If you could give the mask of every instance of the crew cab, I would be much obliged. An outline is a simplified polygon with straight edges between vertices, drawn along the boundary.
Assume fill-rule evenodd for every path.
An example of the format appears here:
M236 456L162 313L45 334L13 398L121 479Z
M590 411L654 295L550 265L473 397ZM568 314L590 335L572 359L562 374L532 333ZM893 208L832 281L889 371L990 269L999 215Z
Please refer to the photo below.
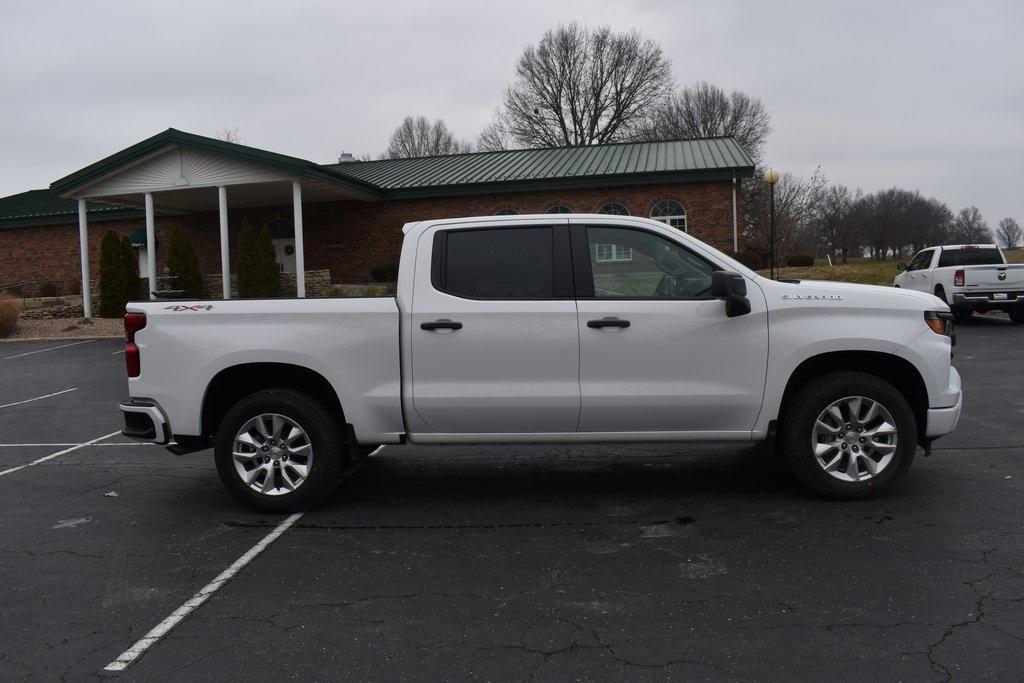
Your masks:
M381 444L425 444L671 441L769 442L803 483L821 495L849 499L879 495L909 468L917 448L954 429L961 411L961 381L951 364L952 322L948 306L935 296L915 291L831 282L781 282L767 279L691 236L651 219L607 215L534 215L432 220L405 225L396 297L154 302L128 304L125 320L129 399L121 403L125 436L163 444L178 453L212 448L218 473L231 494L261 511L303 510L327 492L338 477Z
M956 318L969 318L975 311L983 313L992 310L1004 310L1015 324L1024 323L1024 264L1008 264L1002 251L994 244L934 246L918 252L908 264L896 264L900 273L895 277L894 286L931 293L947 302Z

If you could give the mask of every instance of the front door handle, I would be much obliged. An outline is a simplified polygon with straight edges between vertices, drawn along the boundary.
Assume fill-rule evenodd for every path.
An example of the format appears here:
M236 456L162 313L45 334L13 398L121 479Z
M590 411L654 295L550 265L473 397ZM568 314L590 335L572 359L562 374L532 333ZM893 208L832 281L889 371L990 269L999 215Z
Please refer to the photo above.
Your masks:
M446 319L440 319L435 321L422 323L420 327L424 330L432 331L441 329L458 330L462 329L462 323Z
M587 321L587 326L591 328L628 328L630 325L630 321L613 317L608 317L600 319Z

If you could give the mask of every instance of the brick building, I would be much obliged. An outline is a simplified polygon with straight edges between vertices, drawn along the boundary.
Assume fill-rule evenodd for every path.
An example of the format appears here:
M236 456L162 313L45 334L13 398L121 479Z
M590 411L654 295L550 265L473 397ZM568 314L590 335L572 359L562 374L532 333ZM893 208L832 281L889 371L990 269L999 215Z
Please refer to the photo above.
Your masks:
M753 175L753 162L731 137L704 139L493 152L375 161L343 161L326 165L170 129L52 183L49 189L36 190L0 199L0 287L21 282L60 281L68 292L81 286L83 265L94 280L98 276L100 240L108 230L130 235L139 252L140 276L153 278L163 270L170 231L180 228L196 245L204 273L229 272L242 222L271 228L280 265L285 272L329 271L332 282L368 282L373 268L397 263L403 224L416 220L507 213L624 213L661 219L724 251L738 249L739 182ZM305 277L299 277L298 296L305 296ZM154 236L157 249L148 248Z

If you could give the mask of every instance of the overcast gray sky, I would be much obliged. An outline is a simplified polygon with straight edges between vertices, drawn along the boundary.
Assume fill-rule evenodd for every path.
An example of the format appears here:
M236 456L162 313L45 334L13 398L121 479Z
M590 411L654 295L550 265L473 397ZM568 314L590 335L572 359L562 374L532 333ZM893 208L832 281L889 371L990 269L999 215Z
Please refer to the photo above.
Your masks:
M170 126L203 135L236 126L247 144L322 162L331 162L341 150L376 155L384 149L391 131L407 113L444 118L460 137L472 140L491 117L521 49L560 22L609 25L622 30L635 28L663 45L680 86L701 79L761 96L771 113L775 131L768 144L767 160L782 170L808 176L819 163L830 180L869 191L896 185L941 198L955 210L972 203L980 207L992 228L1004 216L1024 217L1024 1L884 2L568 1L564 2L431 0L427 2L184 1L68 2L3 0L0 6L0 196L39 187Z

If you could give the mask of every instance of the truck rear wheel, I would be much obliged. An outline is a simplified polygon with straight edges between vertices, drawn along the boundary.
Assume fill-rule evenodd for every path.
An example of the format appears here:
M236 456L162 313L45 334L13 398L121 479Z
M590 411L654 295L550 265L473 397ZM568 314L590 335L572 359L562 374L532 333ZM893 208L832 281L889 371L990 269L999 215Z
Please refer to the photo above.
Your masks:
M841 372L822 377L806 385L793 397L780 422L779 447L791 471L807 487L818 494L837 499L862 499L880 495L892 486L911 465L916 449L916 419L908 401L893 385L873 375L857 372Z
M1024 306L1019 305L1007 311L1012 322L1017 325L1024 324Z
M263 512L280 513L303 511L326 495L349 463L347 447L338 424L318 401L300 392L282 389L260 391L242 399L227 412L218 429L215 440L215 460L219 476L229 492L242 502Z

